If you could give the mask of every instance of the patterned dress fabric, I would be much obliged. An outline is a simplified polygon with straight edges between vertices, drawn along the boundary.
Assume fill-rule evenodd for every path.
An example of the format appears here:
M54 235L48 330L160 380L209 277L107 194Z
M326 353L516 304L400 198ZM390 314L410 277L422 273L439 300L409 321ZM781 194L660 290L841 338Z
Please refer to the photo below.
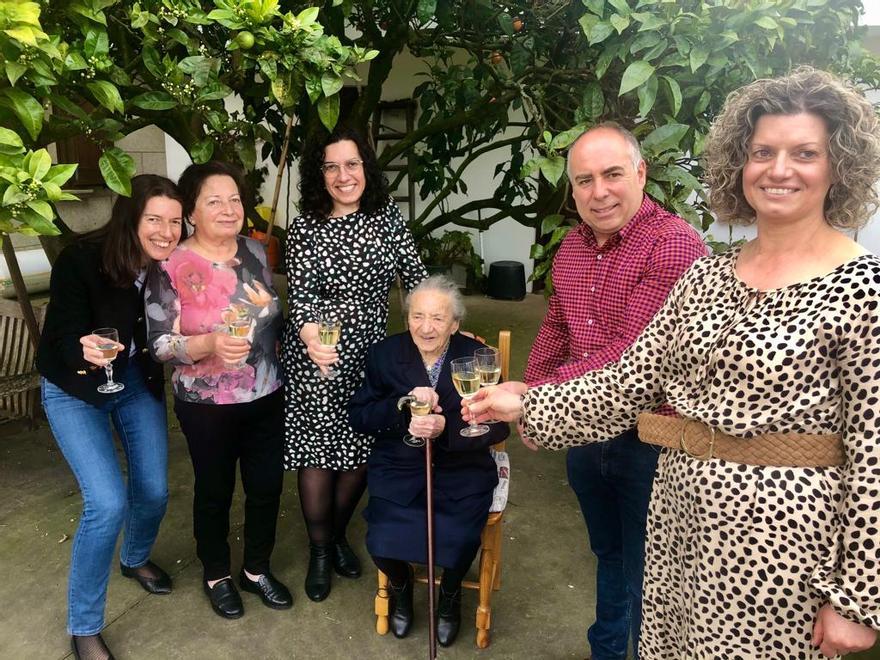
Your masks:
M614 437L635 425L637 414L665 399L679 414L739 437L781 432L842 434L848 462L845 466L816 468L755 467L716 459L703 461L676 450L664 450L659 463L649 512L640 657L647 659L699 658L784 659L825 657L809 643L818 607L827 602L846 618L880 630L880 455L878 402L880 398L880 259L870 254L855 258L823 276L775 290L757 291L739 280L734 270L738 249L721 255L698 260L676 285L666 303L632 347L616 363L560 385L547 385L530 390L524 400L526 435L549 448L556 449Z
M212 404L231 404L252 401L272 393L282 385L277 345L282 322L279 300L274 290L263 244L239 235L236 255L227 263L212 262L181 244L165 262L160 263L149 273L145 301L150 349L157 360L174 364L172 383L174 396L181 401ZM229 365L215 354L194 363L188 356L186 344L189 336L209 333L218 330L227 331L235 321L247 323L247 338L251 344L251 352L242 365Z
M389 291L396 275L400 275L405 289L411 289L427 276L419 257L412 237L396 204L390 202L372 216L359 211L342 217L321 218L311 215L297 216L288 235L286 257L290 309L282 346L282 361L288 386L285 399L285 468L311 467L347 471L366 463L372 446L372 437L351 430L346 405L363 382L367 349L386 336ZM334 312L342 323L338 348L339 360L335 367L339 374L333 379L321 378L298 335L303 324L317 321L320 312Z

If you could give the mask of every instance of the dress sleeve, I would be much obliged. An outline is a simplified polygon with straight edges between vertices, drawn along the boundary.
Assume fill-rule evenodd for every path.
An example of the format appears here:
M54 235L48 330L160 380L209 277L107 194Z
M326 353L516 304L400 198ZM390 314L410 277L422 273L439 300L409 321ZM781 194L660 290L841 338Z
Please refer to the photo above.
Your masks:
M679 321L679 311L690 290L692 281L697 279L696 268L692 268L677 283L663 306L632 346L626 350L618 361L561 384L547 384L527 391L523 400L525 436L548 449L559 449L610 439L634 427L639 413L654 408L663 402L665 373L663 367L667 344L675 335Z
M397 271L405 288L409 291L427 277L427 272L420 258L412 235L405 222L399 207L392 200L387 207L393 224L395 245L397 258Z
M165 263L158 263L149 269L144 297L145 303L148 347L153 358L160 362L191 365L195 362L189 357L187 346L188 337L180 333L180 322L181 308L179 295L165 267Z
M842 468L842 501L838 503L837 540L833 547L824 548L825 558L812 576L811 585L844 617L880 631L880 596L878 592L878 568L880 564L880 440L880 416L878 412L877 384L880 378L880 320L880 272L876 272L873 281L860 282L851 297L852 315L844 330L849 330L842 340L838 355L839 378L841 394L842 436L847 462Z
M285 254L285 267L288 277L288 300L289 308L288 329L293 336L297 336L304 324L316 321L320 307L320 274L315 261L316 254L308 248L313 244L313 239L307 234L308 216L300 216L294 220L292 235L288 237Z

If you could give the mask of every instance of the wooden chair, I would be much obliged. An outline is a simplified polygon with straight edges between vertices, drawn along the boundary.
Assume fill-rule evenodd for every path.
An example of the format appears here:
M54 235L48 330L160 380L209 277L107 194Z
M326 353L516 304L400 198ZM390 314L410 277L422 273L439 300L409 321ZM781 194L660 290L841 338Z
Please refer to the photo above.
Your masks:
M476 644L478 648L487 648L490 643L491 613L491 595L501 587L502 528L504 511L490 513L481 535L481 546L479 554L479 577L478 581L466 580L462 583L463 588L476 589L479 593L479 601L476 613ZM388 617L389 609L388 577L378 570L378 586L375 599L376 629L378 634L383 635L387 634L389 627ZM509 373L510 351L510 330L501 330L498 337L498 345L501 361L501 379L507 381ZM494 451L505 451L505 441L493 445ZM417 581L427 583L427 577L417 577ZM435 581L438 585L440 580L436 577Z
M34 366L35 354L19 303L15 300L0 300L0 419L28 417L32 428L35 423L36 406L39 399L39 376ZM38 324L42 325L45 306L41 305L34 308Z

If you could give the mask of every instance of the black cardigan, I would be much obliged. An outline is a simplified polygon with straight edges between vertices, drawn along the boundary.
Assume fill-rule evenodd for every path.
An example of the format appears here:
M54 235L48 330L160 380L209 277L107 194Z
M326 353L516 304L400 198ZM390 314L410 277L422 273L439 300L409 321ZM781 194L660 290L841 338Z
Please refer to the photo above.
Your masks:
M96 388L106 380L104 370L85 361L79 339L100 327L112 327L118 329L120 342L129 348L133 339L137 348L136 358L152 395L158 399L163 398L163 367L151 359L147 348L145 318L142 293L134 284L124 289L112 286L101 270L101 245L79 240L63 250L53 266L50 283L50 297L36 359L37 369L43 377L73 396L94 405L100 405L108 401L108 396L97 392ZM120 351L113 363L114 379L124 383L130 352Z

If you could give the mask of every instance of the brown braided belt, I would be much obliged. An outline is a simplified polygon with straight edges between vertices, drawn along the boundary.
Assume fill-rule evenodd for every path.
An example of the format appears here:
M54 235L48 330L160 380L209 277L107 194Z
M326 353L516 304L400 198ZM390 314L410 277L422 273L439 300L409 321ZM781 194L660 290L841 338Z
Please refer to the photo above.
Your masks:
M716 458L737 463L759 466L796 467L819 467L843 465L846 461L841 435L827 435L792 433L778 433L758 435L750 438L740 438L723 433L698 421L643 412L638 418L638 433L642 442L683 451L694 458L705 460Z

